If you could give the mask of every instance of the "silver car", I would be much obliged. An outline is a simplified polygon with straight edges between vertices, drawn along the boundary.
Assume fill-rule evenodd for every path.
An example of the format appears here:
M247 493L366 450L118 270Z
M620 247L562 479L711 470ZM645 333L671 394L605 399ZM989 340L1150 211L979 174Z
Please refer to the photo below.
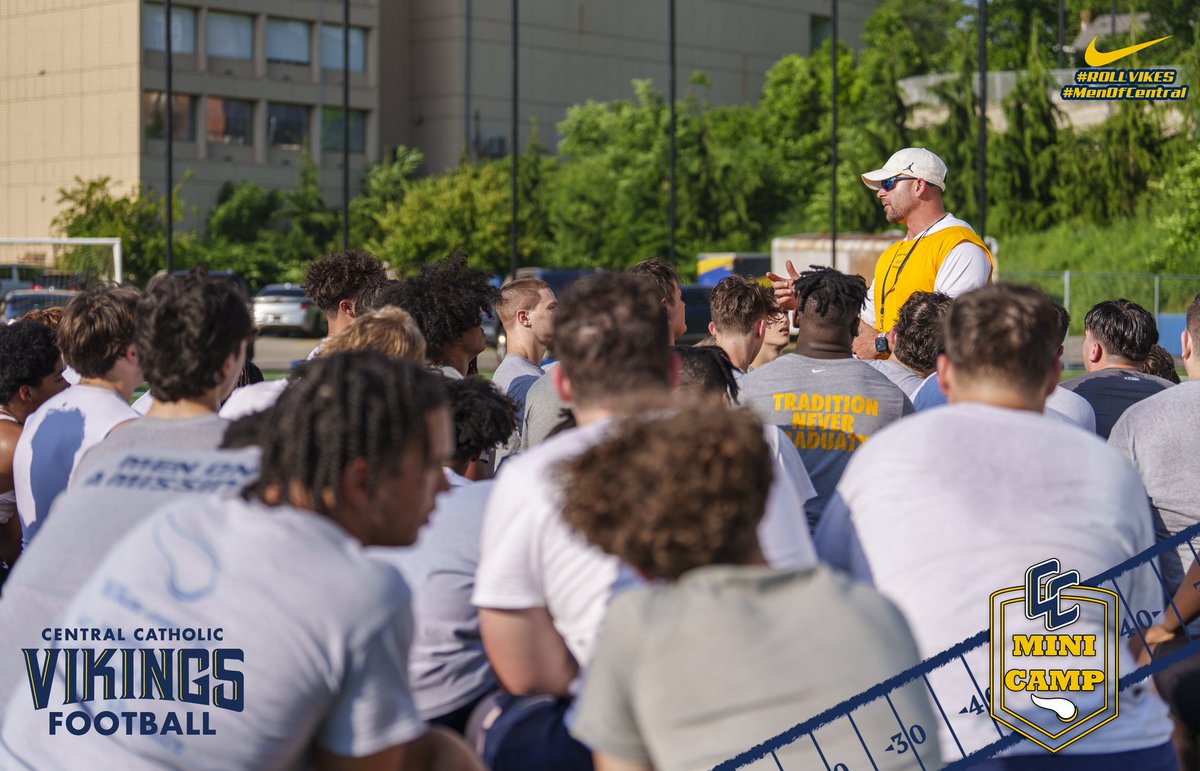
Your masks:
M298 285L290 284L274 284L264 287L253 299L253 308L256 325L262 332L296 332L308 337L319 337L325 334L325 319L317 305L307 297Z

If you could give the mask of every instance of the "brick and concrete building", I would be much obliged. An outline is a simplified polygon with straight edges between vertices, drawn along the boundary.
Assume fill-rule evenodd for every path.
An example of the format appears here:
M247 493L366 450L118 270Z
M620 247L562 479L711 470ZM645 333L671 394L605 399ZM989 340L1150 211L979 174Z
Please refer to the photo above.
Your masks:
M4 0L0 12L0 236L45 235L58 208L58 190L81 178L111 177L121 191L136 185L165 189L165 21L163 5L142 0ZM199 226L225 181L251 180L270 188L291 187L296 181L303 146L318 164L325 196L331 204L341 201L342 3L338 0L179 0L173 12L175 177L190 210L185 226ZM503 155L509 151L511 0L350 0L351 177L401 144L425 151L427 172L452 167L463 156ZM554 147L556 124L572 103L632 97L631 80L650 79L665 93L667 74L667 3L644 0L521 0L520 27L522 146L535 118L542 143ZM768 67L786 53L808 54L829 35L830 0L677 0L677 53L680 93L692 71L706 71L713 85L706 95L713 104L755 102ZM839 0L841 38L855 46L876 0Z

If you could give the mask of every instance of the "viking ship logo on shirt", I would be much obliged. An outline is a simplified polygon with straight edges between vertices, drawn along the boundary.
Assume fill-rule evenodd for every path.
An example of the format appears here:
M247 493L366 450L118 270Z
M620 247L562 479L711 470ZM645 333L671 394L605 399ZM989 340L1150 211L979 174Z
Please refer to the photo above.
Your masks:
M1061 571L1058 559L1049 559L1027 568L1024 586L1006 588L991 594L991 676L990 705L992 718L1053 753L1118 717L1118 595L1112 591L1079 585L1079 571Z

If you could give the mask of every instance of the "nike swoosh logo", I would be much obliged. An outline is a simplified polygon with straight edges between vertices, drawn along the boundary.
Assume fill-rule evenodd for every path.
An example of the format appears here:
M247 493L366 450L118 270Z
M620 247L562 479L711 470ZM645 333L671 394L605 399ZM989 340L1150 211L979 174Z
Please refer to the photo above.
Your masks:
M1122 48L1109 52L1101 52L1096 49L1097 35L1090 42L1085 52L1084 58L1088 65L1094 67L1102 67L1123 58L1168 39L1170 36Z
M814 374L820 373L826 371L823 367L822 369L811 369L811 372Z

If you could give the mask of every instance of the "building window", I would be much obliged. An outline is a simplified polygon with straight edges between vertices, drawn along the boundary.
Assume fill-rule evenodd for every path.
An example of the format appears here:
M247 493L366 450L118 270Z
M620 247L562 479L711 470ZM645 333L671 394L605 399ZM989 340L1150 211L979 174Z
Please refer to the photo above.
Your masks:
M209 97L207 103L206 125L208 142L216 144L233 145L250 145L253 141L253 116L254 106L252 102L240 100Z
M268 141L270 145L283 149L299 150L308 142L308 133L309 108L304 106L272 103L268 105Z
M195 54L196 14L194 8L172 6L172 45L173 53L184 54ZM165 6L147 3L143 8L143 46L146 51L166 51L165 22Z
M828 16L814 14L810 16L810 55L815 53L821 46L824 42L832 37L832 19Z
M306 22L296 20L268 19L267 26L267 61L297 64L309 64L311 60L310 25Z
M164 108L166 97L165 92L155 91L148 91L143 94L143 117L144 135L146 139L166 139L166 116ZM172 101L172 131L174 140L191 142L195 140L195 96L174 94Z
M253 42L254 32L253 17L247 15L212 11L207 14L207 38L206 47L208 56L218 58L248 60L253 59Z
M343 63L343 30L341 26L324 25L321 29L321 64L324 69L341 70ZM365 30L361 28L350 27L350 72L365 72L366 59L365 48Z
M343 151L343 124L342 119L343 111L339 108L324 108L321 127L322 147L324 151L339 152ZM357 110L351 110L349 125L349 151L353 153L364 153L366 112Z

